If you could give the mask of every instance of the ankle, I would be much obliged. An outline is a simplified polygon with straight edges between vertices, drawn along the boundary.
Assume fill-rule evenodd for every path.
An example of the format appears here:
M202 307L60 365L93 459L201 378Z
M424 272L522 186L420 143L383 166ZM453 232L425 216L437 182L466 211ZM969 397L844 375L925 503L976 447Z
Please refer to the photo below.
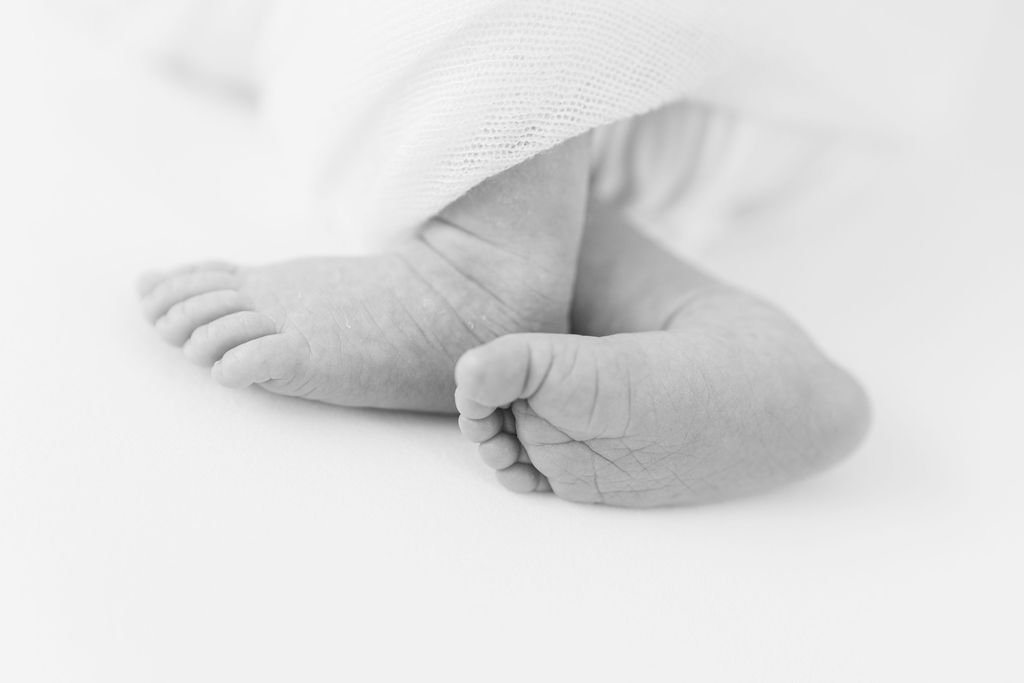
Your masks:
M432 220L422 228L418 236L400 247L396 253L425 286L445 300L450 307L475 333L480 332L478 343L485 343L495 336L520 332L568 332L574 269L566 267L561 274L551 267L505 252L502 248L441 221ZM486 334L483 330L492 330L498 334Z

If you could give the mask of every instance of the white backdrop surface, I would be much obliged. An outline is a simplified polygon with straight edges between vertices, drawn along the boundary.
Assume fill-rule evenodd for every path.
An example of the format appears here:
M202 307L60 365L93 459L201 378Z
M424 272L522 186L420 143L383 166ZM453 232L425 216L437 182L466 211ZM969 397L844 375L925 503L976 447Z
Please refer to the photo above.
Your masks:
M332 250L333 238L302 215L301 204L275 170L264 138L242 110L200 96L103 51L29 3L6 3L0 14L0 308L5 320L0 422L0 681L634 680L793 681L1021 680L1020 634L1024 457L1021 434L1022 229L1019 101L995 97L1013 81L998 68L978 80L963 133L900 172L871 200L820 223L721 235L700 258L712 269L785 305L870 387L877 413L871 438L853 459L823 476L769 495L711 507L637 512L571 505L546 496L517 497L500 490L460 436L454 419L341 409L219 387L149 331L136 310L132 281L141 269L216 255L253 262ZM991 65L1020 61L995 38Z

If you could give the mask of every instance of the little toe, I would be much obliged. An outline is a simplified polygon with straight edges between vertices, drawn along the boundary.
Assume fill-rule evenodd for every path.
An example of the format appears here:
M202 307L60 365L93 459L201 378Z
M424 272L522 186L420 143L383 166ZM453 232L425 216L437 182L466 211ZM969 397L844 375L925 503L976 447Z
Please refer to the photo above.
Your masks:
M545 492L551 490L550 485L545 477L532 465L517 463L496 473L497 480L506 488L517 493Z
M184 344L198 327L205 325L225 316L241 311L250 310L248 298L236 290L215 290L180 302L171 307L166 314L157 320L154 326L158 334L166 341L177 346Z
M308 348L302 340L294 335L278 334L270 334L247 342L228 351L221 360L214 364L211 373L215 381L225 386L233 388L242 388L250 385L274 381L288 381L294 377L302 362L304 354L308 357Z
M163 316L176 304L192 297L212 291L238 288L238 279L233 273L222 271L203 271L175 276L164 280L155 286L149 293L142 297L141 304L144 314L150 322L154 323Z
M475 443L482 443L490 439L502 431L505 421L504 412L495 411L486 417L481 419L475 419L469 418L464 415L460 415L459 420L460 429L464 437L469 441Z
M236 265L223 261L216 260L194 263L167 271L148 271L139 276L136 283L137 291L140 297L146 296L158 285L169 278L181 275L206 271L218 271L231 273L237 270Z
M479 453L484 463L493 469L504 470L516 464L520 459L521 445L517 438L509 434L501 433L479 445Z
M230 350L249 341L277 333L277 325L270 317L260 312L240 311L217 319L195 329L183 347L184 355L192 362L203 365L211 365L220 359Z

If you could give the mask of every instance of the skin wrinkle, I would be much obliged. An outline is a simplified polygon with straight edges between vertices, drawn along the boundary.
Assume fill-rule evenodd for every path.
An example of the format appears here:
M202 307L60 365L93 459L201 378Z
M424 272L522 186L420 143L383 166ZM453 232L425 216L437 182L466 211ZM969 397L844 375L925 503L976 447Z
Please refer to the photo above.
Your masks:
M590 486L592 482L588 479L562 464L558 464L559 469L558 472L549 475L549 480L552 479L563 482L567 478L571 480L568 484L579 484L585 486Z
M311 377L307 376L298 386L292 387L296 395L302 397L308 397L314 393L314 388L312 388L313 381Z
M534 372L534 367L532 361L532 350L528 347L523 347L523 351L525 355L525 365L529 370L524 373L523 384L518 393L524 399L528 399L532 396L532 392L528 391L528 387L531 376ZM550 364L549 362L548 369L545 373L544 378L538 383L538 387L543 385L546 379L547 373L550 369ZM549 353L549 358L551 357Z
M605 462L629 477L629 473L624 468L619 465L611 458L595 450L592 445L586 442L581 442L589 452L594 455L596 459L595 462L599 460Z
M681 331L687 328L685 317L696 316L700 307L706 305L709 298L719 296L735 298L735 294L728 288L717 283L709 282L696 287L682 294L676 294L673 298L673 303L667 306L668 310L664 315L661 323L656 329L668 332Z
M438 257L450 266L452 270L458 273L470 284L476 287L486 295L502 306L508 311L515 311L515 307L471 274L464 272L445 254L440 250L431 245L428 241L424 240L422 243L428 246L433 252Z
M675 482L679 484L684 488L687 493L694 494L695 491L691 483L683 478L680 474L670 467L668 471L671 474Z
M698 425L712 416L711 399L712 383L708 375L707 370L700 362L689 364L691 368L696 370L696 377L697 381L693 381L692 373L686 378L690 380L687 386L687 397L689 398L683 406L675 402L672 407L679 419L686 421L685 432L693 434L699 431Z
M414 314L402 304L401 305L405 314L409 319L418 336L424 341L427 346L431 346L454 364L462 353L458 351L452 352L442 340L428 328L420 323ZM404 333L408 336L409 332L407 329Z
M409 273L419 281L426 289L434 294L443 304L455 319L457 319L462 323L462 327L475 339L477 343L482 343L488 341L488 339L480 337L475 329L471 328L462 318L458 310L452 302L441 292L437 289L431 281L427 278L410 262L404 256L400 258L408 269ZM413 313L412 317L418 326L421 326ZM446 351L446 355L452 356Z
M344 330L349 328L349 324L347 320L341 320L338 316L338 312L332 309L329 312L329 316L334 323L337 330ZM309 346L309 341L307 336L302 332L298 333L307 341L307 346Z
M541 318L535 318L533 314L524 311L536 310L542 311L549 306L560 308L565 304L552 299L535 294L542 302L530 302L517 306L506 300L485 284L460 268L440 250L424 240L420 242L469 284L475 286L484 296L504 309L503 312L510 320L497 336L513 331L533 330L542 331L548 327L548 321ZM406 257L406 264L416 272L422 282L447 302L457 314L457 308L444 293L418 270L412 260ZM485 338L478 338L481 343L489 340Z
M542 263L538 263L531 256L537 252L537 246L532 243L528 255L519 254L508 250L507 247L483 235L472 232L458 225L442 214L435 216L432 220L452 229L469 240L476 240L491 247L506 257L515 259L519 262L532 268L541 270L545 276L560 280L564 274L564 267L558 266L550 267ZM430 230L428 225L421 230L419 238L436 250L441 248L433 244L433 238L429 237Z
M592 370L588 374L594 377L590 406L588 412L587 427L587 431L593 434L595 439L600 439L608 428L607 424L602 425L599 429L595 429L595 422L597 422L599 417L599 408L601 405L601 376L603 373L599 371L597 364L594 360L593 355L589 355L589 359ZM573 364L572 369L575 369L579 354L578 351L573 357Z
M600 460L605 462L624 474L630 480L634 480L635 476L623 467L614 459L607 456L595 449L593 444L603 439L597 438L590 443L582 442L573 439L567 435L563 434L567 439L562 442L544 444L550 446L580 443L585 447L596 460ZM626 455L635 457L632 449L623 444L622 449ZM637 460L642 470L646 472L650 471ZM598 476L595 464L594 477ZM620 443L621 439L614 439Z
M489 247L498 252L498 256L492 255L487 259L490 263L499 264L513 258L520 266L514 270L518 273L528 269L531 273L531 277L516 283L516 289L529 288L532 295L553 304L564 305L563 301L552 299L548 294L547 287L534 288L534 282L539 282L543 285L563 281L566 277L565 261L557 261L558 265L551 267L543 261L539 261L534 257L526 257L511 251L492 241L458 226L448 220L441 220L443 225L455 231L467 243L462 250L467 251ZM435 236L428 223L416 238L450 263L460 274L470 277L452 263L451 259L447 257L441 244L444 240L443 236ZM531 244L531 254L548 253L535 244ZM454 243L449 246L456 250L460 249L460 245Z
M599 502L603 502L605 499L604 493L601 488L600 481L597 470L598 459L591 459L593 488Z
M445 356L453 365L465 350L461 344L454 350L450 349L436 333L431 332L430 327L422 324L418 318L416 313L399 298L398 305L415 327L424 341ZM484 341L485 338L481 337L460 318L456 309L442 294L404 259L400 257L400 260L408 270L409 274L419 280L428 291L436 295L438 299L444 303L452 314L463 323L463 327L469 332L471 337L479 341Z
M627 447L623 457L631 458L637 468L643 472L652 475L656 473L655 469L663 460L666 454L662 453L662 458L640 457L646 455L646 447L637 448Z
M312 344L308 337L300 331L296 333L296 337L302 340L306 351L304 359L307 363L313 356ZM300 390L304 392L302 395L307 397L313 394L313 390L306 390L306 388L312 381L312 376L307 374L306 378L300 385ZM293 372L293 380L295 376Z
M380 323L375 313L364 302L360 306L367 318L369 323L378 331L378 338L384 340L386 345L390 347L398 357L402 357L402 349L395 344L390 335L386 334L386 330Z
M638 451L628 448L626 448L622 458L628 457L632 459L640 470L646 474L653 474L650 466L642 461L638 455Z
M623 432L628 435L631 431L633 417L634 405L633 395L635 390L632 373L628 361L621 366L624 368L625 376L626 398L626 423Z
M574 373L579 356L580 349L577 345L571 349L571 358L569 361L569 366L567 370L560 370L558 377L559 381L557 386L561 387L566 385L574 375ZM549 357L554 357L553 347L550 343L548 347L553 349L549 353ZM561 359L563 366L565 362L564 354ZM540 386L546 386L546 380ZM552 362L551 367L553 368L556 363ZM572 422L576 423L575 418Z
M550 374L553 370L555 359L555 355L549 344L547 348L545 370L536 385L531 391L526 385L520 394L527 400L533 397L540 388L546 385ZM527 367L533 370L534 367L533 362L534 358L528 348L527 352L529 357ZM526 372L526 383L529 384L530 379L532 372Z

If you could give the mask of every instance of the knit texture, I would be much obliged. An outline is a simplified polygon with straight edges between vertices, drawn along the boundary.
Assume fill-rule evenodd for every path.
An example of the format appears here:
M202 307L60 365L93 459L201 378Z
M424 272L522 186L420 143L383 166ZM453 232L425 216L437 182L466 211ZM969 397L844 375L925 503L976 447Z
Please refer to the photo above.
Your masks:
M337 223L369 226L382 238L405 232L483 180L567 139L609 123L649 111L692 91L727 60L727 50L715 33L718 2L563 1L429 0L425 2L390 1L382 7L343 3L304 14L299 10L279 19L282 39L269 49L266 112L285 142L281 149L297 157L295 167L307 169L319 200ZM352 28L352 16L372 16L374 31L366 31L364 21Z
M833 152L853 139L902 140L941 130L955 82L977 40L981 7L947 0L580 0L89 0L126 41L180 69L254 94L278 143L280 155L333 226L357 247L376 248L405 234L479 182L576 135L593 130L595 193L619 202L645 223L712 221L709 211L677 211L702 204L736 216L784 197L797 197L836 166Z

